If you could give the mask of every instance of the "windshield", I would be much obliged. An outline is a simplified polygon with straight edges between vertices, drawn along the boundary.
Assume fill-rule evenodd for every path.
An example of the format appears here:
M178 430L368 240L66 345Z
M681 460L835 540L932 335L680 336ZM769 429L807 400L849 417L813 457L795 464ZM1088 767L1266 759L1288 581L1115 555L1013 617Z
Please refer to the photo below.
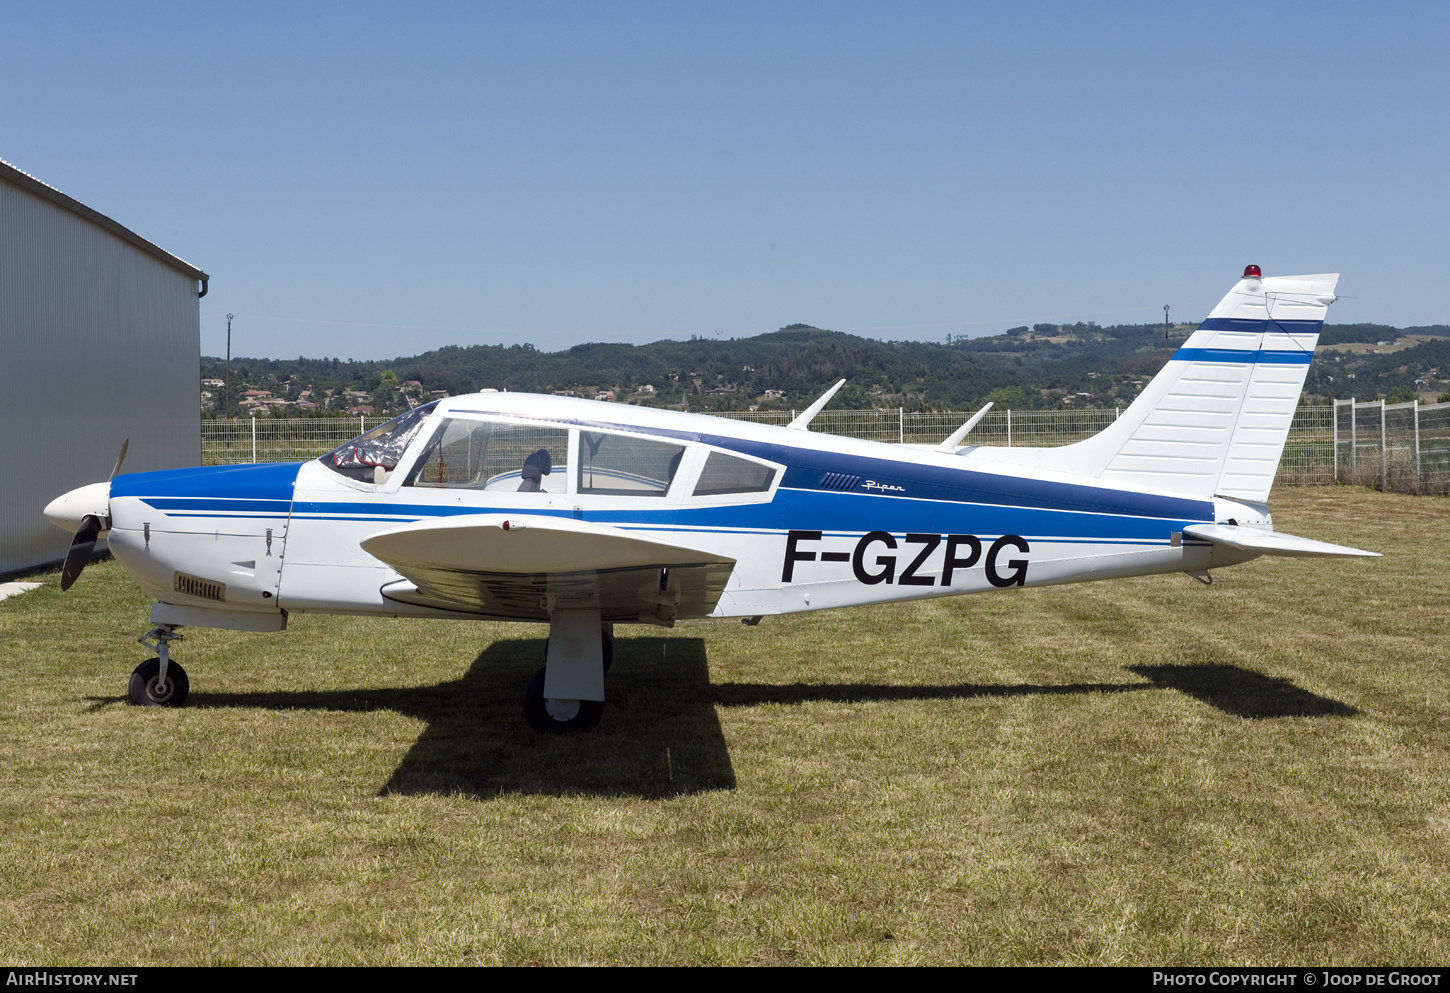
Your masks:
M403 454L439 401L434 401L392 419L326 454L319 460L330 468L352 479L372 483L383 483L396 467Z

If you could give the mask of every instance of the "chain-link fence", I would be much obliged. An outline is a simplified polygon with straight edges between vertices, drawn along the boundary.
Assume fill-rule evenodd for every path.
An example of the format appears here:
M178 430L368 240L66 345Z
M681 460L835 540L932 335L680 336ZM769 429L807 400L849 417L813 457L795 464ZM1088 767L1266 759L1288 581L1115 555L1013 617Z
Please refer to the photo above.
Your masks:
M1119 413L1114 409L1012 410L992 409L975 426L969 437L972 445L1051 447L1068 444L1092 436L1114 421ZM812 431L890 443L938 444L962 425L972 412L913 412L898 408L881 410L826 410L818 414L809 425ZM718 416L779 425L788 424L799 411L722 413Z
M1296 409L1274 481L1280 485L1328 485L1336 482L1333 466L1333 408L1326 405L1316 406L1301 406Z
M1382 401L1364 402L1348 400L1334 402L1330 445L1333 452L1334 480L1393 491L1445 495L1450 492L1450 403L1420 404L1413 402L1389 404Z
M1297 407L1275 482L1282 485L1354 483L1405 492L1450 493L1450 403L1426 405L1335 401L1334 405ZM301 461L319 456L383 422L381 417L338 418L211 420L202 421L202 452L204 464ZM974 445L1040 447L1062 446L1091 437L1112 423L1120 413L1116 409L992 410L983 417L968 437ZM826 410L817 415L810 427L815 431L890 443L936 444L953 433L971 412L912 412L899 408L883 410ZM798 411L726 413L718 416L779 425L789 424Z
M201 424L201 444L203 465L215 465L260 462L296 462L318 457L384 422L383 417L331 418L253 418L230 420L203 420Z

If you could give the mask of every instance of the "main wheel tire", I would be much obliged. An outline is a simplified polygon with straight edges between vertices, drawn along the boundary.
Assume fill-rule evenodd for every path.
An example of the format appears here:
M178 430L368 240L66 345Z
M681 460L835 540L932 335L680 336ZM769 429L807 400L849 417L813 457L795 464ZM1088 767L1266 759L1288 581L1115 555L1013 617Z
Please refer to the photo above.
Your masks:
M530 727L537 732L558 734L592 730L602 719L603 701L575 701L578 709L566 720L558 720L549 712L548 703L543 696L546 670L541 668L527 685L524 696L524 716Z
M179 707L184 705L189 693L189 682L187 674L180 664L174 661L168 661L166 687L159 693L157 688L160 674L160 658L152 658L138 666L131 675L128 690L130 701L137 706L162 706Z

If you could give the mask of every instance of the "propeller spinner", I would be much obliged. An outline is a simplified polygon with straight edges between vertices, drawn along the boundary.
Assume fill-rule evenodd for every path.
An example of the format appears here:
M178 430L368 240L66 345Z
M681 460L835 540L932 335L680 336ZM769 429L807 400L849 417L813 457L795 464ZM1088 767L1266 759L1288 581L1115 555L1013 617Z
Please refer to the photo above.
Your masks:
M44 509L45 516L58 526L74 531L75 535L62 566L60 587L65 592L71 587L89 561L100 534L109 528L109 486L122 467L129 445L127 438L121 447L115 466L106 483L92 484L75 489L55 499Z

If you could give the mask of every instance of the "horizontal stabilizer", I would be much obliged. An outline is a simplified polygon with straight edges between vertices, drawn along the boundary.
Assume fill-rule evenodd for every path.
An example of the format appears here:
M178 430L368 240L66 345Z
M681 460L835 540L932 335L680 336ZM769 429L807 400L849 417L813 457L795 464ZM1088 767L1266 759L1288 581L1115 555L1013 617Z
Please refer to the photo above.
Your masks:
M1283 533L1233 525L1206 524L1185 527L1183 534L1218 544L1261 554L1289 557L1380 557L1380 553L1356 549Z

